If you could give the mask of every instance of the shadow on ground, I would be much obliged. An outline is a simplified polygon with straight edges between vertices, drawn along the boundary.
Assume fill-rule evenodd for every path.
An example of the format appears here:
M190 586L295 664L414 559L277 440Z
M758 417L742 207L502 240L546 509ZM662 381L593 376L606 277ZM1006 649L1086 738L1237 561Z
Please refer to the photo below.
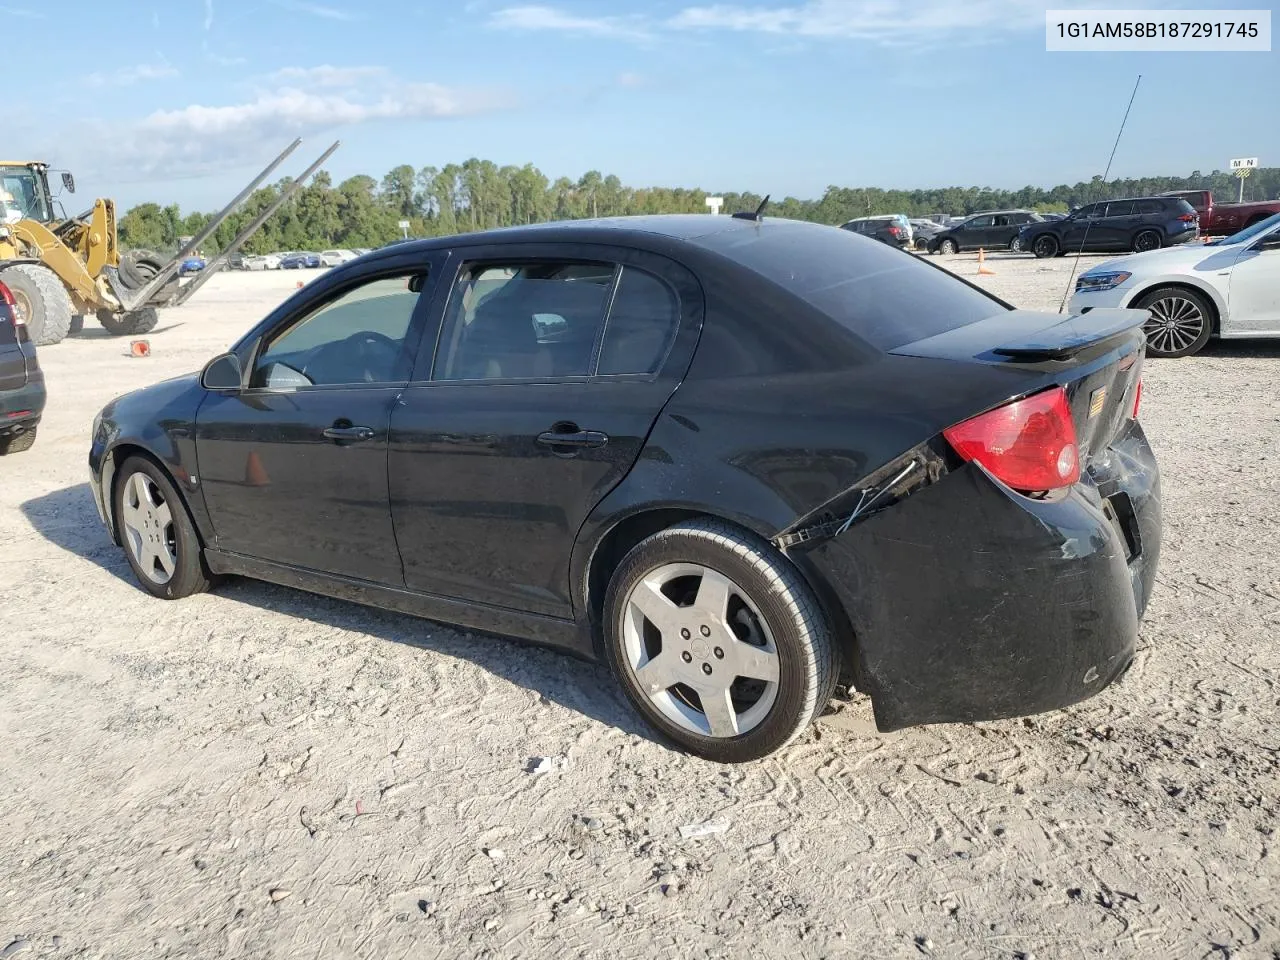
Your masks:
M226 578L214 588L218 597L333 628L351 631L469 661L487 671L561 705L630 734L656 739L629 705L606 667L533 645L317 595L244 578ZM119 579L136 584L122 548L115 546L98 516L89 485L84 483L23 502L21 509L36 531L53 544L92 562Z

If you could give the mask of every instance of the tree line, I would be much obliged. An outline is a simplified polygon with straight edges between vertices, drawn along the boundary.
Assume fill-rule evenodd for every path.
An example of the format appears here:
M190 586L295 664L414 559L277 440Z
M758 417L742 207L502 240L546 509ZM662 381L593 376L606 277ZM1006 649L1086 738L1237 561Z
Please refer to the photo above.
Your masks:
M565 177L553 181L531 164L519 167L472 158L462 163L416 170L408 164L395 167L379 181L367 175L352 176L334 187L330 174L318 172L245 244L244 253L378 247L401 237L400 221L408 221L411 237L427 237L560 219L659 213L706 213L705 198L710 195L724 196L724 213L757 208L763 197L751 192L710 193L700 189L625 186L617 177L590 170L575 181ZM1172 190L1212 190L1219 202L1236 200L1240 184L1230 173L1216 170L1207 174L1197 170L1186 176L1103 181L1101 175L1075 184L1007 190L973 186L906 190L829 186L820 199L772 198L767 212L774 216L832 224L863 216L891 213L961 216L992 209L1022 208L1048 212L1117 197L1146 196ZM118 222L122 246L174 253L183 237L196 235L214 214L196 212L183 215L178 206L146 203L131 208ZM287 178L253 193L242 207L219 227L202 252L217 253L292 182ZM1246 182L1245 200L1280 197L1280 167L1256 169Z

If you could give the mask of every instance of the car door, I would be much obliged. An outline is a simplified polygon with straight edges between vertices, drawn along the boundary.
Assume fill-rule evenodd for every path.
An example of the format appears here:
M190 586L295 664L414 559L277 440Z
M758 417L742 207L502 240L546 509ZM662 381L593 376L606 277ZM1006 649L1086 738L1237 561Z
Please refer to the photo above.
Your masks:
M1241 250L1232 268L1228 288L1228 317L1223 326L1224 332L1243 334L1280 333L1280 228L1276 228Z
M396 258L397 266L374 266L298 305L264 334L254 351L242 390L210 393L197 412L196 443L201 485L219 549L265 560L396 586L404 581L391 521L387 485L387 444L391 407L406 384L425 316L434 265L429 257Z
M1139 231L1142 219L1135 201L1131 200L1110 201L1106 206L1105 215L1095 226L1092 236L1097 240L1097 249L1108 250L1126 250L1131 249L1133 238Z
M455 253L449 288L437 294L440 327L434 360L427 349L391 416L389 472L391 507L408 587L426 593L561 618L573 617L568 565L577 533L590 511L625 475L637 457L652 424L687 368L701 320L701 294L690 273L669 260L618 248L520 244L463 248Z
M1061 248L1066 251L1074 252L1079 250L1087 242L1091 249L1095 241L1094 231L1098 226L1098 218L1105 210L1105 204L1091 204L1080 208L1065 220L1060 228Z
M994 225L994 217L990 215L983 215L972 218L964 223L955 233L959 245L962 250L970 250L990 246L988 236Z

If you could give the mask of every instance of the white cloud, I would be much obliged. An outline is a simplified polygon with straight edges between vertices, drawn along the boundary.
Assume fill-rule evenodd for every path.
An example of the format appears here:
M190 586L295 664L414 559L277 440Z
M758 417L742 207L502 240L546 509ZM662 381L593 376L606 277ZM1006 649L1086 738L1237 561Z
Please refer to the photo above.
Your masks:
M72 139L84 145L80 166L99 166L98 175L119 181L200 176L259 161L265 146L283 146L290 137L325 134L349 126L378 121L426 121L464 116L506 108L514 104L513 96L495 91L457 89L429 83L405 84L388 79L382 89L367 93L304 90L286 87L266 91L245 102L222 105L193 104L179 109L159 110L131 124L113 126L108 137L106 126L93 123Z
M214 0L204 0L204 12L203 29L207 32L211 30L214 22Z
M0 6L0 15L23 19L45 19L45 13L34 9L8 6Z
M643 75L632 72L624 72L618 75L617 80L618 85L627 88L637 88L645 85L647 81Z
M323 19L346 22L354 21L362 18L356 13L343 9L311 2L307 0L271 0L276 5L285 9Z
M179 71L173 66L163 61L151 64L139 64L134 66L119 68L109 73L98 72L88 75L85 79L87 84L93 87L116 86L128 86L147 81L179 77Z
M534 5L504 8L496 11L489 18L489 25L493 28L530 31L550 31L620 39L642 39L650 35L641 20L635 17L584 17L563 12L551 7Z
M314 67L289 67L281 69L270 75L273 80L330 88L354 86L367 81L386 78L387 68L375 66L338 67L326 64Z

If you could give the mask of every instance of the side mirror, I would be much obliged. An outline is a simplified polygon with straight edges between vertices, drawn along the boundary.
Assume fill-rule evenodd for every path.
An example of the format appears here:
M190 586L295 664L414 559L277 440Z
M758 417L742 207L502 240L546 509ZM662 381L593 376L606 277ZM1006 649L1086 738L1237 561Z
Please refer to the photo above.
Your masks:
M242 386L243 373L239 359L234 353L226 353L212 359L204 368L201 375L201 384L205 389L218 391L239 390Z
M74 177L70 172L64 171L61 175L62 183L67 192L74 194L75 190L75 182Z

